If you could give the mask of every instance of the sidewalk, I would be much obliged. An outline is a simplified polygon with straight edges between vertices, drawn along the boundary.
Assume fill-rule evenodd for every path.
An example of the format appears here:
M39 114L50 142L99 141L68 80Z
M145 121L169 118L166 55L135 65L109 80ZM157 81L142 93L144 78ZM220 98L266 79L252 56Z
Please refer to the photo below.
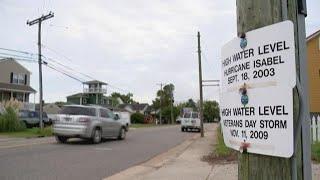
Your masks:
M201 161L201 159L204 155L208 155L213 149L215 142L215 136L217 124L209 124L206 128L205 138L200 138L200 134L196 134L192 139L188 140L167 152L156 157L142 164L130 168L107 178L105 180L179 180L181 179L186 180L237 180L238 167L236 162L225 164L220 164L210 165L209 163ZM320 165L312 164L313 172L313 180L320 180Z
M215 135L217 124L208 124L205 128L205 137L200 139L200 134L195 134L194 138L191 139L183 143L175 148L140 165L135 166L110 177L106 178L106 180L119 180L117 179L126 180L141 180L139 179L148 180L156 180L161 179L163 180L170 179L174 180L179 179L189 180L222 179L237 179L229 175L232 174L237 174L237 168L235 164L219 165L215 165L214 167L206 162L201 161L201 159L204 155L208 155L213 149L215 141Z

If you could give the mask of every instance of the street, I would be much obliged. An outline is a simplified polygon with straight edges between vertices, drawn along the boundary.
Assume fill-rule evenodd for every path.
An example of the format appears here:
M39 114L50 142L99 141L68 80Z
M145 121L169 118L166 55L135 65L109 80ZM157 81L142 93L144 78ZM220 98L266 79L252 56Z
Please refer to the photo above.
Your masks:
M101 179L107 177L132 166L143 162L151 158L160 153L166 152L168 150L196 134L197 133L182 133L179 126L167 126L169 127L151 128L144 128L129 130L127 137L124 141L111 140L107 140L97 145L89 144L88 142L80 140L73 141L67 144L57 144L54 140L47 143L34 145L9 148L4 148L0 147L0 179L4 180L7 179L69 179Z

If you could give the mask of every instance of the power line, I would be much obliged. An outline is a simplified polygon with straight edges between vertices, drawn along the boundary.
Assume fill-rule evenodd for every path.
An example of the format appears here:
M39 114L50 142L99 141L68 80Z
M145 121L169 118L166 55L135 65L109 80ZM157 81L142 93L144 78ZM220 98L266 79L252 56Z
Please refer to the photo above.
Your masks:
M5 53L0 52L1 55L7 56L11 57L11 56L15 57L20 58L32 59L35 60L35 59L30 57L18 55L13 54Z
M82 83L83 83L83 81L79 79L64 72L60 70L59 70L56 68L48 64L43 64L50 68L58 72L62 73L62 74L67 76L73 79Z
M46 45L42 44L41 45L41 46L50 51L61 57L62 57L71 62L73 62L71 59L66 56L51 48Z
M17 50L5 48L1 48L0 46L1 51L2 50L8 51L21 53L30 55L34 56L38 54L36 54L24 51Z
M95 78L79 71L75 70L75 69L68 66L60 62L59 61L52 58L47 57L43 55L42 55L44 58L48 60L56 63L63 67L68 69L76 73L78 73L90 79L94 80Z

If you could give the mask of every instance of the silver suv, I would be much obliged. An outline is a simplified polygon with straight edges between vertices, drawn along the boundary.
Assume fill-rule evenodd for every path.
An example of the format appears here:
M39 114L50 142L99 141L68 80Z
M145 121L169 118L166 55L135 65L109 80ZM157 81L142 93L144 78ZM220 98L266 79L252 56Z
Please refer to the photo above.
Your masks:
M94 143L100 143L102 138L117 138L122 141L126 136L126 132L125 128L114 114L109 109L98 106L69 105L65 105L56 117L53 124L53 132L58 142L64 143L70 138L76 137L77 138L90 139Z

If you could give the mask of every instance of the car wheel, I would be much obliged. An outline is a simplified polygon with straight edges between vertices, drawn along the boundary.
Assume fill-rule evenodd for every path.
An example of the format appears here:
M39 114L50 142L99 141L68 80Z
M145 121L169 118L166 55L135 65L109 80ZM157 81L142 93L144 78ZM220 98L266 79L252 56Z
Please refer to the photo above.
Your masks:
M58 143L67 143L65 142L69 139L67 137L61 136L55 136L56 139Z
M185 128L182 127L181 130L183 133L185 130Z
M102 134L100 129L96 128L93 133L92 139L92 143L97 144L99 144L100 143L102 138Z
M120 140L124 140L126 137L126 131L124 127L123 126L120 130L118 138Z
M23 121L24 124L26 128L31 128L31 124L30 126L26 121Z

